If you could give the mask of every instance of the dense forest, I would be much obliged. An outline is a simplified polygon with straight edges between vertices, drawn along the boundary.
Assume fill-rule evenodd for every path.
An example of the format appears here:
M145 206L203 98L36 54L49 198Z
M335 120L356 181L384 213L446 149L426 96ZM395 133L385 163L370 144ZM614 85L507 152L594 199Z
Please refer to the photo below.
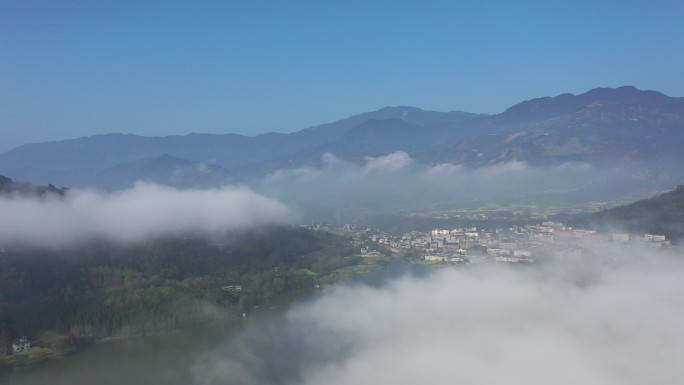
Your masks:
M194 236L157 239L134 245L120 245L104 242L92 242L75 248L59 250L15 249L0 249L0 346L7 347L11 339L21 335L35 336L48 332L70 337L91 339L112 336L126 336L165 332L214 320L236 318L256 305L268 303L271 298L280 293L313 287L320 277L337 269L359 263L349 239L326 232L297 227L272 227L263 229L230 233L220 237Z
M644 199L630 204L613 208L588 215L579 216L569 219L566 224L574 227L610 231L618 230L638 234L648 233L665 235L669 239L676 242L684 239L684 185L680 185L673 191L667 192L648 199Z

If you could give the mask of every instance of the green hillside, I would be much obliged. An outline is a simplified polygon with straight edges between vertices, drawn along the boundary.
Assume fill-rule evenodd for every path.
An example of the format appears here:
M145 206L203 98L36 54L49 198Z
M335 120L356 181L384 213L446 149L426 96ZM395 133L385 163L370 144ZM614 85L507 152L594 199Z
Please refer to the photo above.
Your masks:
M647 199L640 200L631 204L617 207L590 215L574 218L567 223L573 227L594 229L602 231L620 230L636 234L652 233L665 235L669 240L678 241L684 239L684 185L679 185L675 190Z
M349 239L326 232L294 227L274 227L223 235L220 239L199 236L158 239L127 246L97 242L66 250L0 250L0 346L7 347L11 339L23 335L38 336L47 332L78 338L94 339L113 336L130 336L160 333L223 319L234 319L256 306L267 303L279 294L313 287L330 272L362 262L355 254Z
M6 176L0 175L0 195L12 195L16 194L21 195L38 195L53 194L64 195L68 189L64 187L58 188L52 184L35 186L33 184L26 182L17 182Z

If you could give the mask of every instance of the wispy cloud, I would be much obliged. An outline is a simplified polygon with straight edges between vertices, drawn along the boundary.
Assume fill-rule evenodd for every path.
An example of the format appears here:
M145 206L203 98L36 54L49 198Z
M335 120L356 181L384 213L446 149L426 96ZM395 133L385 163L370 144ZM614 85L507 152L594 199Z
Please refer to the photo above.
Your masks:
M366 172L394 172L406 169L412 165L414 161L408 154L402 151L397 151L393 153L375 158L369 160L365 167Z

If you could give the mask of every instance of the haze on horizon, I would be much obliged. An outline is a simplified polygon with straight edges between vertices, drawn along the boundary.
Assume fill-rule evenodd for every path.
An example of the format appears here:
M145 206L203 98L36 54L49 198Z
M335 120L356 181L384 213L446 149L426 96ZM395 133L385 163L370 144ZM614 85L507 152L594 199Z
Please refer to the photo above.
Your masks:
M579 162L545 166L536 166L521 162L510 162L470 169L464 166L446 163L431 165L421 164L405 152L397 151L359 164L340 159L331 153L324 153L321 167L282 168L246 184L225 184L218 187L176 187L141 180L129 187L113 191L101 191L91 188L71 188L64 196L52 195L0 194L0 248L16 246L55 249L78 246L98 239L128 244L166 236L184 236L190 234L216 235L230 231L268 226L316 223L350 223L370 225L374 214L403 214L444 210L525 205L544 207L582 207L592 202L621 198L627 193L646 196L656 188L667 188L683 178L676 165L668 169L663 168L655 180L643 177L650 171L638 162L616 162L593 165Z
M333 5L309 1L293 3L209 2L201 6L178 2L56 2L11 0L0 3L0 46L4 55L0 65L0 131L0 152L28 143L115 132L154 136L196 132L257 134L270 131L289 132L387 106L408 105L438 111L459 110L478 113L496 113L522 100L568 92L579 93L597 87L631 85L675 96L684 95L684 81L678 73L684 64L684 53L672 48L681 45L684 4L675 1L595 2L583 1L563 4L528 1L521 4L459 4L448 2L347 2Z

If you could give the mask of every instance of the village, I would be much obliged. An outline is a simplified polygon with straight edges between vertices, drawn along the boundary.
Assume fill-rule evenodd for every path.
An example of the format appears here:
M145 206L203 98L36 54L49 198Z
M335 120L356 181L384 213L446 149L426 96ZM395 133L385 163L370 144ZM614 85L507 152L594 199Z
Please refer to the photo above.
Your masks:
M398 236L391 236L383 232L375 232L368 237L366 244L361 250L361 254L368 258L376 257L381 254L373 248L374 244L381 248L388 248L393 255L405 255L417 261L429 263L445 262L458 264L490 262L503 263L533 263L546 259L571 259L599 255L607 250L617 246L635 249L659 249L669 247L670 243L664 235L648 234L637 236L625 233L601 233L591 230L574 229L557 222L544 222L537 225L515 226L504 229L485 230L476 228L434 229L429 233L414 231Z

